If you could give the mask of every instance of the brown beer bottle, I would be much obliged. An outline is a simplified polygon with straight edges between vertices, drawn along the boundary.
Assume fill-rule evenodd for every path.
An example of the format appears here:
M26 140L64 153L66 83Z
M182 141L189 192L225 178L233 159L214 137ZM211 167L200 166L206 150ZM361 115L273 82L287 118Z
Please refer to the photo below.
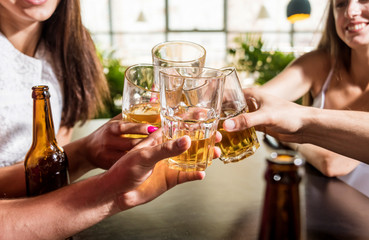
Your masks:
M43 194L64 186L69 184L68 165L67 157L62 148L57 145L54 128L50 103L50 95L48 90L48 86L35 86L32 88L33 108L33 140L32 145L25 158L25 169L27 196L33 196Z
M298 240L302 238L301 231L300 206L299 189L299 185L301 178L298 169L303 163L302 159L297 157L295 152L289 151L282 151L278 153L274 152L267 160L267 168L265 173L266 187L264 202L261 225L259 235L259 240L273 239L276 240Z

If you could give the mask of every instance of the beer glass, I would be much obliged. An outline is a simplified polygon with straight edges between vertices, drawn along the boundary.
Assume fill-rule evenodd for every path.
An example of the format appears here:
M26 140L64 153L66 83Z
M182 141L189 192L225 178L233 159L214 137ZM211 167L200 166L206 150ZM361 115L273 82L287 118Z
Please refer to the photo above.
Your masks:
M206 52L204 48L200 45L195 43L184 41L167 41L157 45L152 48L152 57L154 65L164 67L181 66L204 67L205 63Z
M160 120L159 85L154 77L154 66L151 64L136 64L126 69L124 83L122 106L122 115L124 120L127 121L137 123L147 123L160 128ZM124 137L139 138L147 137L146 135L134 134L125 134Z
M170 168L182 171L201 171L206 169L213 157L213 153L215 142L215 137L220 114L225 76L223 72L215 69L191 67L173 67L160 69L160 91L161 115L163 135L163 140L166 141L179 138L187 134L191 139L191 145L189 149L176 157L172 157L166 160Z
M222 153L220 158L224 163L237 162L255 153L255 152L260 145L254 128L250 128L235 132L228 132L223 129L223 124L226 119L232 118L244 113L248 112L247 104L243 94L240 82L235 68L230 67L221 69L226 74L222 106L218 130L222 135L222 141L217 144L220 148Z

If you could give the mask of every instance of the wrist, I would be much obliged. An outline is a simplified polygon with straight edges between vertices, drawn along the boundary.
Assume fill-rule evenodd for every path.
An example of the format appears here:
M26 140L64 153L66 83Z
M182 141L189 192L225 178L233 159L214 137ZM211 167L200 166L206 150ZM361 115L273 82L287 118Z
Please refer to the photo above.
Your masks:
M128 205L126 200L125 199L126 194L122 191L122 184L119 184L122 182L114 172L112 169L111 169L100 175L101 179L101 183L104 189L105 197L111 201L110 211L114 214L128 209L134 207Z
M88 159L90 159L90 151L87 147L88 143L86 143L85 138L83 138L68 144L67 145L63 147L64 151L68 158L69 170L68 168L69 171L71 182L78 178L88 171L94 168L93 167L89 162Z
M317 121L320 119L316 117L320 114L321 109L312 107L303 107L303 111L304 112L300 113L301 119L301 127L299 131L300 131L301 135L299 143L310 143L311 139L311 137L315 134L314 132L316 127Z

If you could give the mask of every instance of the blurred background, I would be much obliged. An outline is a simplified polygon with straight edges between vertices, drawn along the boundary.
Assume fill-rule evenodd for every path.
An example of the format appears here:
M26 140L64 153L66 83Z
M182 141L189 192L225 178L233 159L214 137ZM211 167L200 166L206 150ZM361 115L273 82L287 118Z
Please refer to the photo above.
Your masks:
M281 71L291 61L298 56L315 48L320 38L323 25L322 21L328 0L161 0L81 0L83 23L91 32L102 60L112 93L112 102L107 113L99 117L110 117L120 111L120 105L124 72L127 66L139 63L151 63L151 48L160 42L174 40L183 40L195 42L204 46L207 51L206 62L206 67L214 67L235 66L239 72L242 85L263 84ZM300 17L287 20L287 7L290 13L302 9L306 12Z

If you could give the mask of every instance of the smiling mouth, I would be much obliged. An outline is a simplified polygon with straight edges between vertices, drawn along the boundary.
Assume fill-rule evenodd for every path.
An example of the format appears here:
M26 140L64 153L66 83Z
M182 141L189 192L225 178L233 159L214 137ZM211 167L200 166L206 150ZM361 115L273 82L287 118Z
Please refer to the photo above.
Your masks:
M26 0L27 2L33 5L40 5L44 4L47 0Z
M358 24L354 24L349 26L348 25L346 29L349 31L358 31L366 27L367 24L365 23L362 23Z

